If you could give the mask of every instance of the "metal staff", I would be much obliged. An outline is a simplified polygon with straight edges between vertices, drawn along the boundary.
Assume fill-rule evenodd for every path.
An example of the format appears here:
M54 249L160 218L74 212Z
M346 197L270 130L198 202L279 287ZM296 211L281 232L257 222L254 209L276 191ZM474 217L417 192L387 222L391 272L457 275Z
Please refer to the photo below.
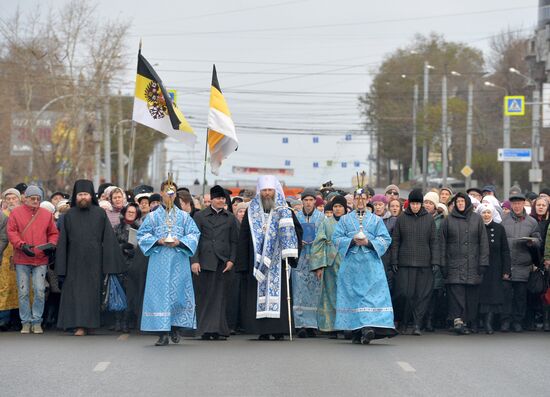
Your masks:
M291 342L293 340L292 333L292 322L291 315L292 317L291 306L290 289L289 285L290 281L290 271L289 267L288 258L285 258L285 266L287 282L286 281L287 302L288 315L289 329L289 338Z

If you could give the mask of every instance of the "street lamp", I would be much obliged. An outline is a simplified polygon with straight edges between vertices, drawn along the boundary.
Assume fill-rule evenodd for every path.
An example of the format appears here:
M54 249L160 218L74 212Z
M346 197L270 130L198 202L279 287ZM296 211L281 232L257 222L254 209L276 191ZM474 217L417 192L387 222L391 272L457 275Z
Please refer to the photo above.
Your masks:
M527 86L535 86L532 95L532 150L531 169L529 172L529 180L532 185L531 190L538 194L540 191L540 183L542 180L542 172L539 165L540 139L540 117L541 113L540 108L541 104L540 93L540 88L534 79L521 73L520 71L510 66L509 71L524 78L527 82Z
M503 194L505 201L508 197L511 184L511 178L510 161L503 161ZM510 118L503 109L503 149L510 148L511 144L510 135ZM505 88L488 81L485 81L483 85L494 88L502 89L507 96L508 90Z
M416 79L414 79L413 98L413 105L412 122L413 126L412 131L412 152L411 160L412 176L411 174L412 179L416 179L417 171L417 120L418 98L418 83ZM405 73L400 76L404 79L408 78Z
M424 136L422 154L422 187L424 191L427 189L428 160L428 147L426 126L427 120L427 116L429 79L429 70L433 70L436 68L428 63L428 61L424 61L424 75L423 100L424 132Z
M465 160L466 166L471 167L472 163L472 146L473 124L473 83L470 79L468 82L468 99L467 112L466 135L466 156ZM465 184L467 189L471 188L471 175L466 177ZM462 77L462 74L458 72L453 70L450 74L457 77Z

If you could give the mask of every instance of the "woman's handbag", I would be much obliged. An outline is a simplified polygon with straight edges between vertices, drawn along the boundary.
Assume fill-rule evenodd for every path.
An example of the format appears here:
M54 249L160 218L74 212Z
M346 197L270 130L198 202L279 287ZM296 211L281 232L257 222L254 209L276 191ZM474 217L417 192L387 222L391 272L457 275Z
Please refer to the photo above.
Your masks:
M105 276L103 284L101 303L101 308L103 311L118 312L125 311L127 308L127 299L123 288L118 278L115 274L110 274Z

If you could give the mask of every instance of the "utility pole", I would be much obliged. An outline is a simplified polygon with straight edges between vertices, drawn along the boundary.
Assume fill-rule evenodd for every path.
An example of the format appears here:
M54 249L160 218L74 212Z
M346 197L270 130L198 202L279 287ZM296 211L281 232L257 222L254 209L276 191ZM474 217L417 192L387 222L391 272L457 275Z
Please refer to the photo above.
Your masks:
M448 150L447 127L447 76L445 71L442 78L442 125L441 129L442 141L442 185L447 187L448 167Z
M503 192L504 200L508 200L509 193L511 186L511 170L510 166L511 166L509 161L503 161ZM505 149L511 147L510 128L510 117L506 115L503 108L503 146Z
M539 85L535 83L535 88L533 92L532 117L532 168L529 172L529 179L532 184L531 190L535 193L540 194L540 182L542 182L542 173L539 164L540 142L540 132L541 102Z
M108 86L104 81L103 86L103 100L104 134L104 144L105 178L105 182L110 182L112 177L111 158L111 148L110 125L110 110L109 106L110 104L109 97Z
M423 109L424 125L423 129L424 135L422 153L422 188L424 192L427 188L428 161L428 152L427 129L427 117L428 99L429 77L429 69L432 68L433 70L433 66L429 65L426 60L424 63L424 82L423 105Z
M467 113L466 136L466 165L471 168L472 164L472 152L473 118L473 83L470 81L468 84L468 98ZM471 188L471 175L466 177L466 189Z
M118 179L117 183L119 187L125 187L124 178L124 138L123 140L124 129L121 122L122 120L122 101L121 92L119 89L118 94L118 99L117 118L119 121L117 124L118 130L117 139L118 137L117 146L117 154L118 166L117 173Z
M417 172L417 125L418 91L419 87L416 81L414 85L413 98L413 125L412 148L412 155L411 159L412 169L412 178L415 179Z
M99 185L101 180L101 136L102 136L100 128L101 128L101 115L99 107L97 104L95 114L95 123L93 135L94 149L94 159L95 167L94 178L93 182L96 189Z

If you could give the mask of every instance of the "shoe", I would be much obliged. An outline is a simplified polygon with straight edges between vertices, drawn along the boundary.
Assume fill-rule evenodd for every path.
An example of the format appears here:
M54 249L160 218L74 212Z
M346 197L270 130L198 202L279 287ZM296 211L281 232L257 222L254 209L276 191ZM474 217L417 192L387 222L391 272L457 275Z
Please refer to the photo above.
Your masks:
M461 318L455 318L453 324L454 324L453 328L453 332L457 334L457 335L461 335L465 334L465 329L464 324Z
M309 329L306 329L307 337L311 338L315 338L316 337L316 333L315 329L311 328L307 328Z
M494 333L494 330L492 326L493 322L493 316L494 316L492 312L488 312L485 316L485 321L484 321L486 333L490 335Z
M423 335L422 334L421 329L419 325L415 325L413 331L412 330L412 335L419 336Z
M155 346L165 346L169 344L169 337L168 333L163 333L163 334L159 336L159 338L155 344Z
M307 338L308 336L307 332L305 328L300 328L297 333L297 337L300 338Z
M543 306L543 330L546 332L550 332L550 306Z
M27 323L23 324L20 333L23 334L29 334L31 331L31 325L32 324Z
M211 338L211 334L207 333L206 333L201 336L201 340L210 340Z
M432 320L431 318L428 318L426 322L425 331L428 332L433 332L435 331Z
M463 326L462 330L462 334L464 335L468 335L472 333L471 329L470 329L467 327Z
M77 328L74 334L74 336L85 336L86 334L86 330L83 328Z
M365 327L361 329L361 344L365 345L370 343L375 337L375 333L373 329L369 327Z
M270 340L270 335L268 334L261 334L263 335L259 335L258 340L267 341L265 340Z
M284 334L273 334L273 336L274 340L279 341L284 340Z
M479 333L479 329L476 323L477 322L473 322L471 326L469 327L469 331L474 334L478 334Z
M177 344L180 342L180 336L178 331L176 330L174 330L170 332L170 338L172 342L172 343Z
M335 331L331 332L329 332L329 339L338 339L338 333Z
M123 333L129 333L130 331L129 332L129 327L127 323L123 322L122 324L121 331Z
M351 339L353 344L361 344L361 330L354 330L356 331L352 331L351 335Z
M114 328L114 331L117 332L121 332L122 330L121 321L117 318Z
M41 324L37 323L32 325L32 333L37 334L43 334L43 330L41 326Z
M523 329L520 323L518 322L514 322L513 327L513 331L517 333L519 333L523 332Z
M500 329L501 332L505 332L506 333L510 331L510 321L506 319L502 321Z

